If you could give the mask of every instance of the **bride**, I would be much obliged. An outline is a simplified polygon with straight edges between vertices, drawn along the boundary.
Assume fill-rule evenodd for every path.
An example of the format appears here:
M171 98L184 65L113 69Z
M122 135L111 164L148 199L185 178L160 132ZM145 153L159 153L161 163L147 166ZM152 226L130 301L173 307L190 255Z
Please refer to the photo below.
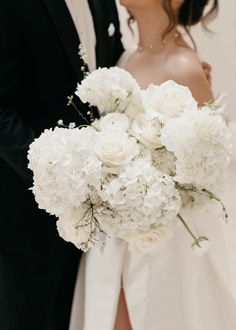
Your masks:
M189 210L188 217L196 231L211 238L212 244L209 253L199 258L193 254L188 236L180 226L171 242L161 251L151 254L129 252L127 242L109 237L102 250L92 249L83 256L76 286L72 313L70 330L175 330L231 330L236 329L236 304L231 294L230 287L230 279L227 273L226 247L223 243L222 232L220 225L216 226L217 219L210 215L204 215L202 210L193 213ZM175 80L177 83L188 86L200 105L214 98L208 81L203 71L201 62L195 52L186 43L177 29L177 25L182 25L188 32L188 27L202 20L205 7L209 0L122 0L119 2L128 9L132 19L137 21L139 33L139 43L135 51L126 51L122 56L118 65L131 73L144 89L151 83L158 85L169 79ZM218 2L214 0L211 13L217 10Z

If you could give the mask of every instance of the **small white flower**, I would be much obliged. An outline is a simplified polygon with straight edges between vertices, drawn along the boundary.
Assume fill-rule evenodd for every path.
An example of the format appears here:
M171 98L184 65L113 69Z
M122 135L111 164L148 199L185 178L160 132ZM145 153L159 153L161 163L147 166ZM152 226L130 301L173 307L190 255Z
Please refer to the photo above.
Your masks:
M59 121L58 119L58 123L57 121L58 126L63 126L64 124L63 120L61 118Z
M108 34L111 38L114 34L115 32L115 27L113 23L110 23L109 27L108 28Z
M86 66L87 64L88 66L88 60L86 46L85 48L84 44L80 43L79 45L79 49L78 53L80 57Z
M73 129L76 128L76 124L73 122L72 121L69 125L69 129Z

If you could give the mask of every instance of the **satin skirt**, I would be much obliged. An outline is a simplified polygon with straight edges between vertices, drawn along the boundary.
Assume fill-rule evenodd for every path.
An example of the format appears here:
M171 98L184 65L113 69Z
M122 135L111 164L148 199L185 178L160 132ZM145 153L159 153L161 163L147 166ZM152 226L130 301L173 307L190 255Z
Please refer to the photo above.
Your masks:
M236 151L234 153L228 180L225 188L225 192L222 197L228 209L230 221L228 225L218 219L217 214L206 212L202 210L189 211L183 214L197 234L207 235L211 242L211 246L206 254L201 257L196 256L191 248L191 239L182 227L177 228L174 238L168 243L164 249L153 254L146 254L130 252L126 243L118 239L108 239L103 249L92 249L83 256L78 275L75 291L71 319L70 330L113 330L115 321L120 290L123 286L130 319L133 330L236 330L236 324L236 202L235 198L236 176Z

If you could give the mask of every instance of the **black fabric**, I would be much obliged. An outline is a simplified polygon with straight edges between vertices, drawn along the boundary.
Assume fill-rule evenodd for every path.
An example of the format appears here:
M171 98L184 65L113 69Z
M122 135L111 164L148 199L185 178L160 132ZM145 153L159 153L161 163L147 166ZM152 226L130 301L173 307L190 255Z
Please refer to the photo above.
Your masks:
M79 39L66 6L63 0L0 0L0 330L67 330L70 305L80 254L72 245L60 239L56 230L55 219L37 208L33 195L29 188L32 184L32 174L27 168L27 151L30 143L46 128L54 127L59 119L63 119L65 123L75 122L80 126L83 122L72 108L67 108L67 96L73 94L77 83L83 76L81 69L82 64L78 54ZM98 66L111 66L115 64L123 50L120 38L118 19L114 0L90 0L89 2L94 19L98 40L96 48ZM112 37L108 37L108 28L111 22L115 25L116 31ZM77 100L77 104L85 115L88 109Z

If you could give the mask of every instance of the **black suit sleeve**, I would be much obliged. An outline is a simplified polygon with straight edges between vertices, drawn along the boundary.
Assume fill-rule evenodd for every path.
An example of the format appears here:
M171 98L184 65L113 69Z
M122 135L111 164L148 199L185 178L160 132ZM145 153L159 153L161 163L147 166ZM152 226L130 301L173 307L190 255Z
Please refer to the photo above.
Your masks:
M32 182L32 173L27 168L27 152L29 145L34 140L34 133L32 129L26 126L23 119L20 115L17 107L19 104L19 100L23 99L23 92L26 99L28 90L24 91L22 84L23 80L22 39L21 23L19 19L19 12L17 8L17 2L12 4L12 0L0 0L0 157L6 162L29 184Z

